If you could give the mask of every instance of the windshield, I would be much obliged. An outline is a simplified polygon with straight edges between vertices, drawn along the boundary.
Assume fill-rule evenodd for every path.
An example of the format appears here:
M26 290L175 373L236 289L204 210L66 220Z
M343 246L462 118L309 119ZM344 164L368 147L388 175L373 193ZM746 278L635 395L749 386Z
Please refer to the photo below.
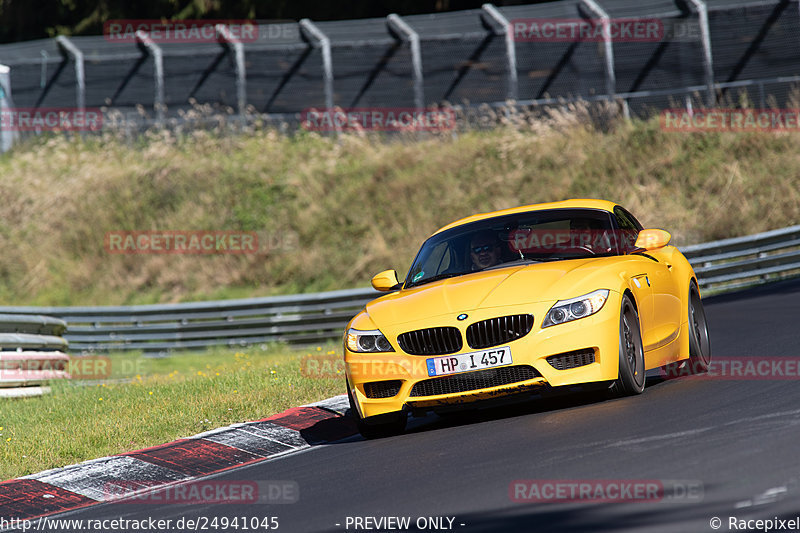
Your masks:
M433 236L424 243L411 268L405 282L405 289L437 280L495 268L501 268L534 262L616 255L623 253L630 247L630 239L636 236L624 234L624 239L619 239L610 212L593 209L558 209L525 212L495 217L456 227Z

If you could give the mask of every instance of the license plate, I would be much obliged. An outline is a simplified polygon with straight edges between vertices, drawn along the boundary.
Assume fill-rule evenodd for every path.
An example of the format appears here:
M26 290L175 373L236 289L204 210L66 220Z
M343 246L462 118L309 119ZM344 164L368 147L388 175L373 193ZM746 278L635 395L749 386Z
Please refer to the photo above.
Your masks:
M501 347L488 350L463 354L430 358L427 359L427 368L429 376L438 376L489 368L510 364L512 363L511 351L509 347Z

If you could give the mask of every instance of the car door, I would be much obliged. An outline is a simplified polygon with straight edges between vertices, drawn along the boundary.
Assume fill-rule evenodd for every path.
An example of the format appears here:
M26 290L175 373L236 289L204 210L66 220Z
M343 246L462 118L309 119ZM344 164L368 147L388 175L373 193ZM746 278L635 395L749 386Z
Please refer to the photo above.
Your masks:
M677 338L679 332L681 305L678 295L678 288L672 272L671 255L675 247L668 246L662 249L648 252L641 252L633 255L640 257L641 261L636 262L637 274L633 280L634 284L647 284L647 289L641 289L640 317L644 350L648 351L663 347ZM621 233L636 234L642 229L642 225L632 215L618 205L614 210Z
M653 291L653 330L650 336L650 347L645 342L645 350L659 348L677 339L680 329L681 303L679 296L679 289L672 271L671 256L674 247L668 246L667 247L647 253L653 260L652 264L648 270L648 275Z
M631 287L639 316L643 346L646 352L649 345L655 342L653 335L655 329L655 296L652 284L653 271L650 259L635 254L628 256L629 265L628 271L631 281Z

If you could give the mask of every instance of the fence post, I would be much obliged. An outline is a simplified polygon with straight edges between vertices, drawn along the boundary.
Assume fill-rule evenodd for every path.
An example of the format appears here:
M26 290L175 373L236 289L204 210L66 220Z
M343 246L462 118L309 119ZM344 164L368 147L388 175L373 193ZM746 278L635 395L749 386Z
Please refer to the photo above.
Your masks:
M518 98L518 83L516 59L515 44L512 25L506 17L491 3L482 4L482 17L485 22L487 17L490 18L502 27L505 39L506 57L507 81L507 98L516 101Z
M420 109L425 108L424 97L423 74L419 34L396 14L391 14L387 16L387 27L394 37L409 43L412 59L415 108Z
M77 102L77 107L79 111L85 110L85 84L84 61L84 56L81 50L71 41L66 37L60 34L56 39L57 44L63 53L69 56L74 63L76 80Z
M163 54L161 48L144 31L138 30L135 34L137 43L141 49L147 53L153 58L154 64L154 109L156 113L156 119L159 125L163 123L165 107L164 88Z
M325 105L329 113L333 110L333 73L331 47L330 40L310 19L305 18L300 20L300 27L303 38L313 46L321 48L323 64L323 69L325 100Z
M240 41L232 37L228 29L222 24L217 24L216 29L221 45L226 47L234 53L236 76L237 100L237 107L240 118L244 118L246 107L246 70L244 54L244 46Z
M614 99L616 92L616 83L614 61L613 46L611 36L610 18L604 9L593 0L581 0L583 5L600 19L603 26L603 36L605 55L606 91L610 99Z
M11 98L10 67L0 64L0 113L5 109L13 108L13 103ZM2 125L2 121L0 121L0 154L8 151L12 146L16 137L16 133L11 129L5 130Z
M703 50L703 56L705 80L708 90L707 102L709 106L714 106L716 102L716 94L714 85L713 58L710 37L707 6L704 0L689 0L695 8L698 14Z

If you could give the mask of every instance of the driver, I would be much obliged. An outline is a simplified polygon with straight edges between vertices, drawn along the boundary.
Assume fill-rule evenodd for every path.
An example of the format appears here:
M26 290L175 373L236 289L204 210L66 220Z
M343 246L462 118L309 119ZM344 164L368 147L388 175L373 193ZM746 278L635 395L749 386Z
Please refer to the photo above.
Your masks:
M481 270L501 263L501 255L500 244L493 233L487 230L475 234L470 241L470 254L473 264L472 271Z

